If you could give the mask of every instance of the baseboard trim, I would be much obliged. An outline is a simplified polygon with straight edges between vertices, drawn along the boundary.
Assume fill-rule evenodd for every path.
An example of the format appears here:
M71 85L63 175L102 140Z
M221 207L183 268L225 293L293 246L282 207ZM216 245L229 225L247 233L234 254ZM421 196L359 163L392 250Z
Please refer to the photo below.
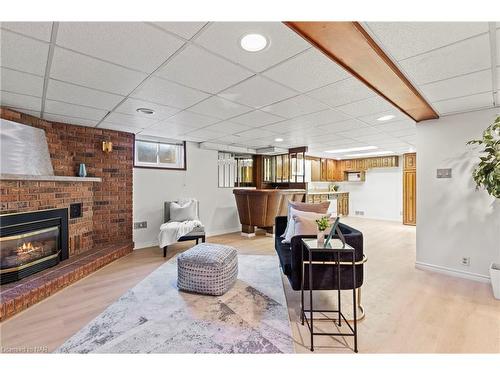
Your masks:
M435 265L416 261L415 266L418 269L435 272L447 275L449 276L462 278L485 283L490 283L490 278L487 276L475 273L454 269L442 266Z

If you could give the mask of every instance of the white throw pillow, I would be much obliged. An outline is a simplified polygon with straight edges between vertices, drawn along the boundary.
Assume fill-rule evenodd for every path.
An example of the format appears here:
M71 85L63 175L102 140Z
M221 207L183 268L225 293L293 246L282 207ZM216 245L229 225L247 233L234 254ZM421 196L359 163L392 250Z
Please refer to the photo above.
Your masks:
M181 204L174 202L170 202L170 221L180 222L193 220L197 220L196 200L191 200Z
M314 223L314 228L317 228L315 220L319 219L325 216L329 216L322 213L318 213L302 211L297 210L290 206L290 219L288 227L287 225L287 230L285 234L285 237L282 243L291 243L291 238L295 235L314 235L317 233L316 229L310 231L313 233L303 233L302 229L304 226L300 226L301 231L300 233L296 232L296 218L299 217ZM308 228L312 227L309 224Z

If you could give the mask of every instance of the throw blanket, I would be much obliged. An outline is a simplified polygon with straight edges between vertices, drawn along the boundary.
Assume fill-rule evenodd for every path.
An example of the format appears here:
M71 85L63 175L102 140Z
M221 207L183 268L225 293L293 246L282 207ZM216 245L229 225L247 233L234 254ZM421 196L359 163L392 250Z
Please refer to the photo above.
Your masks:
M170 245L177 242L179 238L187 234L192 231L196 227L201 227L202 223L198 220L189 220L191 221L177 222L169 222L162 224L160 228L159 241L159 247L162 248Z

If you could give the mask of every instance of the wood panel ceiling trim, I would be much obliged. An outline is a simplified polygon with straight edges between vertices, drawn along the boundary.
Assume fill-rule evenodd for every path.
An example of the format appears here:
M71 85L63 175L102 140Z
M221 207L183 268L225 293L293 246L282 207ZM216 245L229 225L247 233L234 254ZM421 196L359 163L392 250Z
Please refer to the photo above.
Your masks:
M399 69L358 22L283 22L289 27L308 41L349 72L417 122L432 119L438 119L438 115Z

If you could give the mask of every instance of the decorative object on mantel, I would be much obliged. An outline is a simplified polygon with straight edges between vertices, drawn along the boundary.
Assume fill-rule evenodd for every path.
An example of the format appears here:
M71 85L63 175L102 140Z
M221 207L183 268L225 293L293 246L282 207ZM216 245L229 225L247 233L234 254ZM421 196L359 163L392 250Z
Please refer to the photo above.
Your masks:
M329 190L332 191L337 192L339 189L339 185L333 184L329 186Z
M103 141L102 146L103 152L108 153L112 152L113 148L113 143L110 141Z
M87 176L86 167L84 163L81 163L79 167L79 177L85 177Z
M483 133L482 139L467 141L467 145L475 144L478 145L483 145L484 149L481 152L480 161L473 171L473 178L476 184L476 189L483 187L492 197L498 198L492 203L498 205L500 196L500 116L497 116L495 120ZM500 300L500 263L496 263L492 262L489 269L490 279L492 285L494 297Z
M318 228L317 237L317 241L318 245L322 245L324 242L325 235L325 231L330 225L329 216L325 216L321 218L316 220L316 223Z

